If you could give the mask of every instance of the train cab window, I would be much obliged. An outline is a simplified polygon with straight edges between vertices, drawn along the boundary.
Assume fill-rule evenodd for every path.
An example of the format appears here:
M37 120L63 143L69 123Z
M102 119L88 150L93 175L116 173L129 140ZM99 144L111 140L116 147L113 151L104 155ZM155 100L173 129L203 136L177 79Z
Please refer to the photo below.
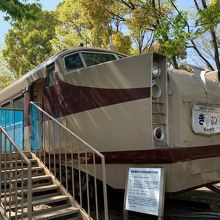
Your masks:
M24 97L22 96L19 97L13 100L13 108L18 109L23 109L24 99Z
M51 63L53 64L48 65L46 69L47 73L47 86L50 86L55 85L56 81L55 70L55 63Z
M5 109L11 108L11 102L10 101L6 103L1 106L1 108L7 108Z
M80 53L77 53L69 55L64 58L65 64L66 69L70 70L82 68L84 67L83 64L83 63L79 54Z
M117 55L119 59L125 58L127 56Z
M82 55L85 62L86 66L91 66L106 62L114 60L116 60L116 56L114 54L102 53L96 53L92 52L94 53L88 52L82 52Z

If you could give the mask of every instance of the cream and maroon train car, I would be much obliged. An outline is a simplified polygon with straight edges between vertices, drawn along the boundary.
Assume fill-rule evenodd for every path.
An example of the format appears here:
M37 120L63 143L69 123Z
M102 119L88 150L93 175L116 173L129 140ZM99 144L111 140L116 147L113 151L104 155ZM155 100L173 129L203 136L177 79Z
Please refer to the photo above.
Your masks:
M125 187L126 174L129 167L164 167L166 178L166 191L170 193L177 192L204 185L220 180L220 133L220 90L218 82L209 77L205 80L205 73L203 79L197 74L179 70L167 71L166 57L155 53L149 53L136 56L126 57L113 51L90 48L76 48L69 50L63 51L48 60L25 75L13 84L0 92L0 103L2 107L13 106L14 100L21 99L23 104L25 127L25 146L28 146L28 124L29 102L33 101L40 104L49 114L58 119L66 126L99 151L105 155L106 162L107 184L114 188L121 189ZM64 151L65 144L61 149Z

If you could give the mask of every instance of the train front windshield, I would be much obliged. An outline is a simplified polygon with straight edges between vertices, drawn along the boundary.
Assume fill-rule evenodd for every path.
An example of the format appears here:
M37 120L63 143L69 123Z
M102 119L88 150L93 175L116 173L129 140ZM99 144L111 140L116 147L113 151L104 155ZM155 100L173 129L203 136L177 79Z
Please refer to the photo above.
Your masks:
M66 69L70 70L84 68L82 67L87 67L110 61L115 60L117 59L116 55L111 53L92 52L76 52L78 53L71 54L67 56L64 58L65 64Z
M95 53L83 52L82 55L85 62L86 66L91 66L106 62L114 60L116 60L116 56L113 54L97 53Z

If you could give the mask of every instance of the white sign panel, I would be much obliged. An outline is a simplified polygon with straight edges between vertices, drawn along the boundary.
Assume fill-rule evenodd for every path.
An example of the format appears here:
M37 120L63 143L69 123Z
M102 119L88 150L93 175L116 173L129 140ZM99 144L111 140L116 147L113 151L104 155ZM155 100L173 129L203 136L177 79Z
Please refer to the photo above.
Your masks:
M192 111L192 128L195 133L200 134L208 135L220 133L220 107L207 106L203 105L194 105Z
M128 176L127 189L125 200L125 210L138 212L157 216L161 216L163 212L164 187L163 172L162 168L129 168Z

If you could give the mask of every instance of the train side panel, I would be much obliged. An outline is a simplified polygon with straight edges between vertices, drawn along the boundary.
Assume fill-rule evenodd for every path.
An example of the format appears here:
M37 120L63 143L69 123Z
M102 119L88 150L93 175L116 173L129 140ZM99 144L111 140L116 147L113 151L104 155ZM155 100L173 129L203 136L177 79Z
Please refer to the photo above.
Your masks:
M44 105L48 112L53 115L59 115L62 119L63 123L98 150L102 152L140 150L153 149L152 134L151 86L152 84L151 73L153 58L152 53L139 56L127 58L68 73L63 70L59 74L59 84L53 88L46 90Z

